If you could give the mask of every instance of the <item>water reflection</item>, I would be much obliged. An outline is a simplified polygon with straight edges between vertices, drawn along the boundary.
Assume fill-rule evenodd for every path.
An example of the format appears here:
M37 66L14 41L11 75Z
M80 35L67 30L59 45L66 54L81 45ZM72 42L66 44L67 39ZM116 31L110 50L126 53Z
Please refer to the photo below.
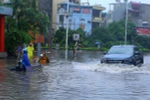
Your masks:
M5 86L4 88L3 84L5 81L5 75L3 71L4 69L4 62L2 61L0 61L0 99L3 99L4 100L6 95L5 92Z
M33 67L33 71L27 72L12 72L8 69L16 65L16 60L0 60L0 100L133 100L148 100L150 96L150 69L149 64L150 63L146 62L140 67L125 65L115 65L100 64L100 51L95 52L81 51L77 57L73 58L72 52L69 50L69 60L65 61L65 55L64 51L53 51L49 56L51 59L51 63L49 64L38 67ZM149 61L149 57L148 54L145 58L145 61Z
M4 66L5 66L3 61L0 61L0 83L4 82L5 80L5 75L3 71L4 70Z

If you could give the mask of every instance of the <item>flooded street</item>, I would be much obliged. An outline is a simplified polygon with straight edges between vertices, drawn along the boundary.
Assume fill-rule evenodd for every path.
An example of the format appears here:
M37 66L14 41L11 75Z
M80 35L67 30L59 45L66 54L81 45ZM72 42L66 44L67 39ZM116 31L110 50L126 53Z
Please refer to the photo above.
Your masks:
M100 52L84 51L79 52L76 58L72 58L72 52L69 52L69 56L67 61L64 59L66 54L62 51L52 51L51 56L50 55L51 60L49 64L38 67L34 67L32 71L26 72L18 72L8 71L15 65L16 59L9 59L5 60L0 58L0 100L150 100L150 54L146 54L144 57L144 64L140 67L128 65L114 65L100 64L100 60L101 56Z

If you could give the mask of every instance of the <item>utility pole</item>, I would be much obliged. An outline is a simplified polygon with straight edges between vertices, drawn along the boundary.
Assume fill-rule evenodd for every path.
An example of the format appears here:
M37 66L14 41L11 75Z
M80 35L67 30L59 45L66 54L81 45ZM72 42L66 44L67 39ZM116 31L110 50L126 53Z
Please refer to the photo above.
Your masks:
M126 11L125 24L125 36L124 43L126 46L127 40L127 34L128 22L128 0L124 0L126 4Z
M66 39L65 52L65 60L69 59L68 58L68 23L69 11L69 0L67 0L67 4L66 17Z
M39 57L41 53L41 43L40 38L40 34L38 32L38 36L37 47L37 57Z

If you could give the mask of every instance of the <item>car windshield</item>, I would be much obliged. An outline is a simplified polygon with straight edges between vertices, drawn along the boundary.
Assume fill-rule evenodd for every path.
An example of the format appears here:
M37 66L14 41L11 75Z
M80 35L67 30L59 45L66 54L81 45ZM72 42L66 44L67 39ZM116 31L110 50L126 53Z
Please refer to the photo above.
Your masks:
M133 54L133 48L129 47L125 47L121 46L123 47L112 47L108 52L108 54Z

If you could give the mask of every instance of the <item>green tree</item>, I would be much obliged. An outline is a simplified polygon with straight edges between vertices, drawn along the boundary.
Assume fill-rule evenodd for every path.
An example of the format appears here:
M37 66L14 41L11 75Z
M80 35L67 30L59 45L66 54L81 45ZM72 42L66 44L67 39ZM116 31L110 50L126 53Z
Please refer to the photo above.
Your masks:
M64 47L66 35L66 30L63 28L61 28L55 32L53 42L57 44L63 45Z
M1 0L0 2L0 6L4 5L3 4Z
M123 43L124 39L124 31L125 33L124 29L125 31L124 25L125 27L124 22L125 21L118 21L120 22L115 22L111 23L108 27L109 32L110 32L115 40L119 43Z
M28 43L35 38L29 34L29 31L32 31L33 34L47 34L48 32L48 28L50 24L49 17L45 14L39 11L36 5L37 4L36 1L38 0L11 0L11 5L9 6L13 8L13 16L7 17L6 20L5 44L6 45L5 48L7 52L11 51L15 51L16 48L18 44ZM11 45L10 43L11 41Z
M137 45L142 48L150 49L150 37L145 35L137 35L137 37L135 39L134 44Z
M81 44L84 40L85 36L85 32L80 28L76 30L69 30L68 35L68 44L69 48L73 48L74 47L75 41L73 39L73 34L75 34L75 33L80 35L80 40L79 41ZM60 44L61 46L65 46L66 38L66 30L67 29L61 28L55 32L53 42L56 43Z
M98 27L94 29L92 33L89 37L88 39L89 41L89 45L92 46L93 44L93 47L95 42L100 42L101 44L101 46L105 47L109 47L112 43L114 41L113 36L108 30L107 28L103 27Z

